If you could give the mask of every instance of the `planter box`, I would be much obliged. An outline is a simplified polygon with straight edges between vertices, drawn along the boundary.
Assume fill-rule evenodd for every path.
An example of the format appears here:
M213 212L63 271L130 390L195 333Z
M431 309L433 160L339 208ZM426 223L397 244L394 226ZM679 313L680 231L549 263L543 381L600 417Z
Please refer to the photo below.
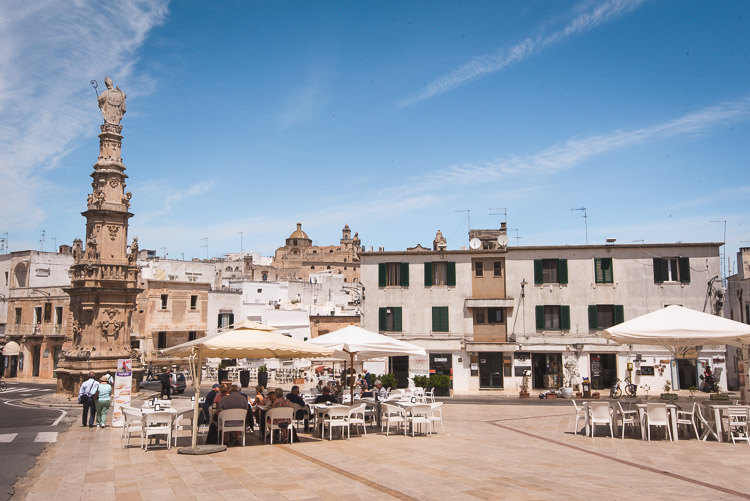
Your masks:
M450 396L450 388L446 387L435 387L433 391L435 396L443 396L445 397Z
M549 393L546 395L547 399L557 399L558 395L555 393Z
M526 399L530 398L530 393L528 392L519 392L519 398L523 398L522 399L526 398Z
M575 395L577 399L581 399L583 398L583 394L580 392L575 392L577 393Z
M678 394L672 393L663 393L660 395L660 399L665 400L677 400L678 398Z
M297 385L301 385L305 383L305 379L303 378L296 378L298 379L294 379L294 384Z
M710 400L729 400L729 396L728 395L720 394L710 394Z
M592 393L591 398L596 400L600 399L600 393L596 392L594 393Z

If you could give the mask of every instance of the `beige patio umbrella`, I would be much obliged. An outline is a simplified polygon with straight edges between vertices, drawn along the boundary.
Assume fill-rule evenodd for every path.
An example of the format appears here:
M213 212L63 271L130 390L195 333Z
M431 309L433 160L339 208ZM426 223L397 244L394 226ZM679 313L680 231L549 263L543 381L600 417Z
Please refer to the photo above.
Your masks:
M300 341L276 332L276 328L246 320L237 324L231 329L162 350L164 354L180 357L188 357L195 393L195 402L192 435L192 447L180 449L180 453L205 453L205 451L197 447L197 423L199 411L201 368L201 360L208 357L227 358L302 358L331 356L335 350L314 345L304 341Z

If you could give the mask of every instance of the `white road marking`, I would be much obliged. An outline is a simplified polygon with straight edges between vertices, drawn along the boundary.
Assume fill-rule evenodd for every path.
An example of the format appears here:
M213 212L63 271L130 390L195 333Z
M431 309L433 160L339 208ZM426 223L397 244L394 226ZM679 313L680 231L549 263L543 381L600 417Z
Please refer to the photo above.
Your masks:
M58 433L56 432L40 432L36 434L35 442L39 442L52 443L57 441L57 437Z
M55 420L51 426L55 426L59 424L59 423L67 414L67 412L63 410L61 411L61 415Z
M24 391L28 391L31 389L29 388L13 388L2 392L0 392L0 395L3 395L8 393Z
M15 433L12 433L8 434L0 434L0 443L9 443L13 441L16 437L19 434Z

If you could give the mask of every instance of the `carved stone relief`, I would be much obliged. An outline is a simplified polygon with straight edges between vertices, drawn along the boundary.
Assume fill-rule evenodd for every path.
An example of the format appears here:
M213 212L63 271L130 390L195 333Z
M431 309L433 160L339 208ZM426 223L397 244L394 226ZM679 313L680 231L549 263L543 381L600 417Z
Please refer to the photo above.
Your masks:
M101 335L105 337L108 342L110 337L117 339L119 336L120 329L124 326L124 322L116 320L115 319L118 315L118 310L114 308L109 308L103 311L105 318L98 323L98 328L100 329Z
M119 226L111 225L107 225L108 229L110 238L113 242L116 238L117 234L119 230Z
M114 178L112 178L109 183L112 188L117 188L117 187L119 184L120 183L118 179Z

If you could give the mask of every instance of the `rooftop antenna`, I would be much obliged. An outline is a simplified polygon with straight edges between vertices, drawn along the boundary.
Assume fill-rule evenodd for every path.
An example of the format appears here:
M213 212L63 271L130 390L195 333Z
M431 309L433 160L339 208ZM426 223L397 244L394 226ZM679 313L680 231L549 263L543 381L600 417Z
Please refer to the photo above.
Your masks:
M585 227L586 245L588 245L588 238L587 217L587 210L584 206L579 208L572 208L571 211L581 211L583 212L583 216L585 223Z
M644 243L644 239L638 239L636 240L631 241L634 243Z
M8 232L4 232L0 238L0 254L5 254L9 252L8 239Z
M90 82L90 83L93 87L98 99L99 94L98 93L98 82L94 79L93 78Z
M165 259L166 257L166 247L162 247L158 249L163 251L163 255Z
M456 210L453 212L466 212L467 214L468 227L469 233L471 229L470 218L470 209L466 209L464 210Z
M205 243L200 247L204 247L206 250L206 259L208 262L208 238L206 237L199 239Z
M726 234L727 220L712 220L708 222L715 223L724 223L724 233L722 253L723 254L722 259L722 264L724 264L726 260ZM722 282L723 282L728 273L723 273ZM722 266L722 273L724 270L724 266Z
M503 223L504 221L507 225L507 208L489 208L489 215L492 216L503 215ZM498 211L496 212L491 212L493 211Z
M41 247L40 251L44 252L45 234L45 230L42 230L41 235L40 241Z
M519 230L516 228L512 228L508 230L510 231L514 231L516 232L516 236L513 238L516 238L517 242L517 246L521 245L520 244L519 240L521 239L519 238L524 238L519 236Z

